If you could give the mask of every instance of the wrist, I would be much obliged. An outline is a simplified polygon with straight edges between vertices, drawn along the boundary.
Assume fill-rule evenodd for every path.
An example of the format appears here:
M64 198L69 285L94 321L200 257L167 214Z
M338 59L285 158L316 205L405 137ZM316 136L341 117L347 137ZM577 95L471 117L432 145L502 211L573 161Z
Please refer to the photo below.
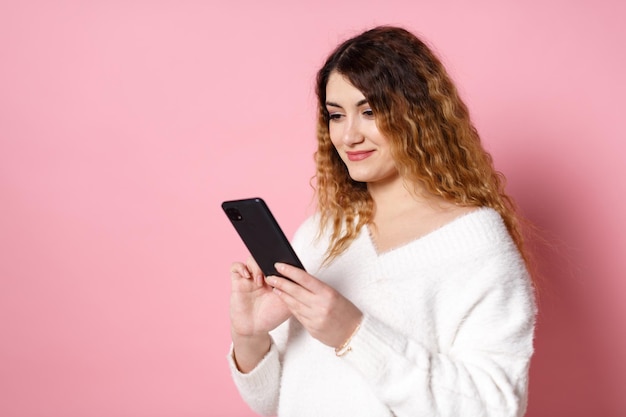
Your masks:
M271 338L269 333L260 334L254 335L244 335L231 332L231 337L233 344L235 347L239 346L253 348L257 346L268 346L271 342Z
M352 350L350 344L355 336L358 332L361 326L363 319L362 314L355 327L350 334L344 341L341 345L335 347L335 354L339 357L343 356L347 353Z
M271 338L268 333L257 335L239 335L233 332L232 334L233 350L233 359L240 372L245 373L252 371L269 351L271 347Z

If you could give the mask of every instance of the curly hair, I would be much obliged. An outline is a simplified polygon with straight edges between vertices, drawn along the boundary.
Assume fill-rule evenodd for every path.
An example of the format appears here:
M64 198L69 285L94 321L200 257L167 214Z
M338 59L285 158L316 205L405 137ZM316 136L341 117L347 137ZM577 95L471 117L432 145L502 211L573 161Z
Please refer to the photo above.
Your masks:
M495 170L491 156L482 146L478 132L470 120L469 112L442 63L426 44L409 31L399 27L379 26L341 43L329 56L317 75L316 90L318 99L317 148L315 155L316 171L315 179L322 230L331 227L331 244L326 255L326 262L345 251L364 225L372 222L374 205L365 183L352 180L345 165L331 142L329 132L329 114L326 107L326 87L331 73L338 72L363 93L373 111L378 128L388 140L399 174L409 184L420 184L428 192L460 206L491 207L501 215L510 235L527 263L528 259L524 246L522 231L514 202L504 191L505 177Z

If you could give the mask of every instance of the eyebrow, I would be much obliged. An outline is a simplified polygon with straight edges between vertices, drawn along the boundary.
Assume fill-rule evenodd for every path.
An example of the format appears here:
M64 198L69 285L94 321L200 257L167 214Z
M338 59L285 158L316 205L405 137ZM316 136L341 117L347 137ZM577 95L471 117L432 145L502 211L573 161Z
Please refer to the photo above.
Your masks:
M326 106L336 107L339 108L343 108L342 106L338 104L333 102L327 101L326 104ZM362 99L356 103L356 106L359 107L363 105L368 103L368 100L366 99Z

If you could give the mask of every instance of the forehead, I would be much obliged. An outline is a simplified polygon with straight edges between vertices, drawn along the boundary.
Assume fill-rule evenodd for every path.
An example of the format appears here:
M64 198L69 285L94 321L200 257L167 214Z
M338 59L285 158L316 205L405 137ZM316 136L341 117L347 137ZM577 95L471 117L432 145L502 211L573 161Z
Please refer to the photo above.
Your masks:
M338 103L342 102L355 103L361 101L365 98L364 94L358 89L343 75L335 71L330 74L326 87L326 98L328 102Z

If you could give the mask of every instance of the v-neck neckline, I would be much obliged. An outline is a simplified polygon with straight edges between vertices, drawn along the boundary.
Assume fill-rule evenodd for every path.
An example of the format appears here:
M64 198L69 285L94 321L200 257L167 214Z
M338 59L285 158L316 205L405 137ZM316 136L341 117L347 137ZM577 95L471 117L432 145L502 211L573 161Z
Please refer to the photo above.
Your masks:
M413 246L435 238L444 231L470 216L474 215L483 211L484 208L477 208L477 209L460 215L446 223L430 231L391 248L381 251L379 249L368 225L364 225L362 233L364 234L369 246L377 258L381 258L387 255L405 250Z

